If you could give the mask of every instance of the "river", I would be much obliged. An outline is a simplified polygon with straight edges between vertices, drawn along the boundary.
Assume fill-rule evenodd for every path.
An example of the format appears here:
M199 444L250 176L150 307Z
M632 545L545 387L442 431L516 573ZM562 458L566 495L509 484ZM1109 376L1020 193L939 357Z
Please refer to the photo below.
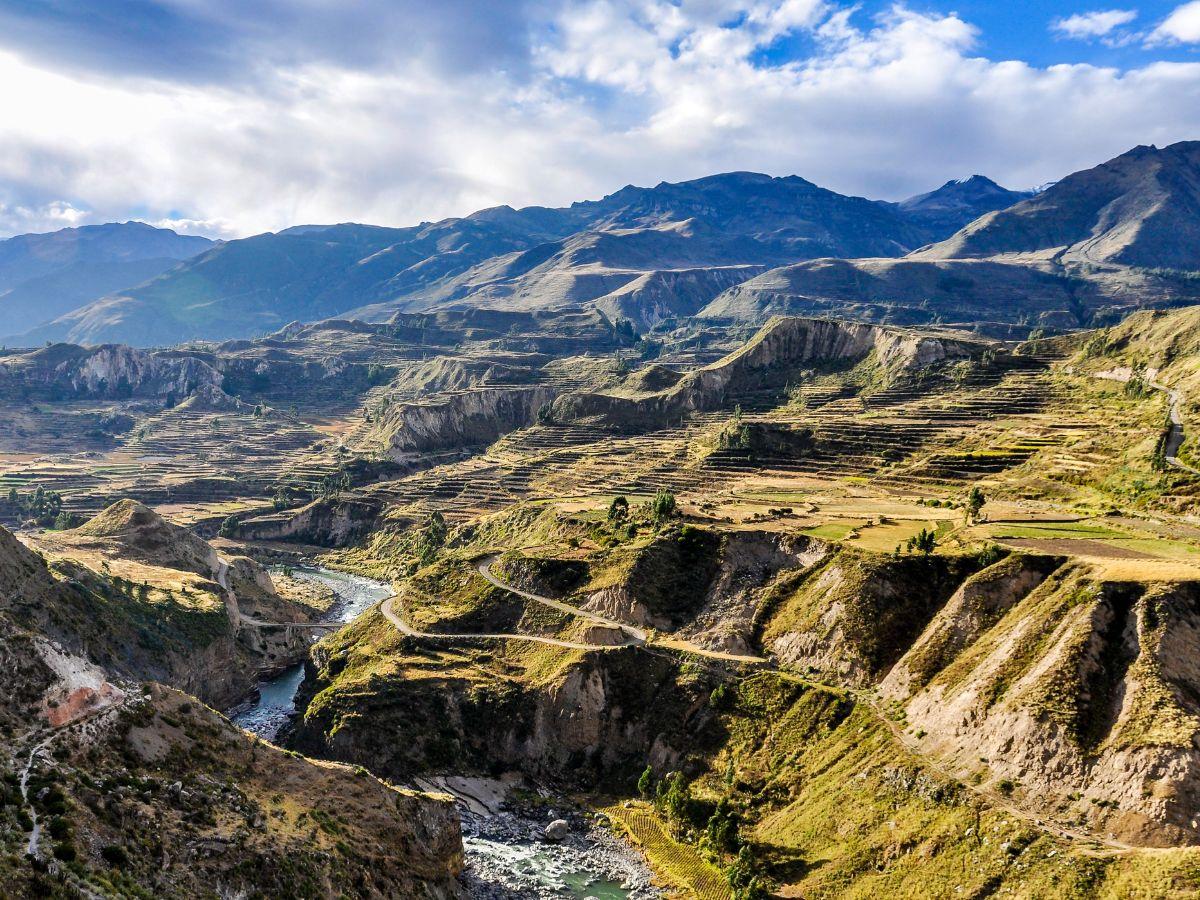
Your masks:
M236 709L231 717L235 723L267 740L274 741L282 728L296 712L295 699L305 676L304 664L300 663L271 678L259 682L257 701ZM390 596L393 592L387 584L362 577L314 567L304 567L291 570L292 577L322 584L333 590L338 599L322 619L329 622L348 623L376 603Z
M651 883L651 875L641 857L585 816L565 813L571 819L572 829L562 842L552 843L539 838L548 823L531 815L509 810L482 813L460 802L463 819L467 896L481 900L496 898L576 898L580 900L644 900L663 896ZM269 741L276 741L280 731L296 713L295 699L305 678L304 664L297 664L276 676L259 682L257 699L230 711L233 722ZM393 593L388 584L317 567L296 567L291 570L292 577L317 582L331 588L338 598L323 620L345 624Z

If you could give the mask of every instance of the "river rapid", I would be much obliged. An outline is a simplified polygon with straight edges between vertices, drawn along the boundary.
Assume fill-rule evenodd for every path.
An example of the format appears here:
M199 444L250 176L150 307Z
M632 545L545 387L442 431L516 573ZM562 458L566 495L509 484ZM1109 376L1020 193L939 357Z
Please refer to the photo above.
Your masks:
M466 867L464 881L469 897L485 900L504 898L577 898L583 900L645 900L664 896L651 882L651 874L641 857L583 812L563 803L561 810L523 810L510 808L501 800L482 809L474 797L455 791L455 784L465 779L441 779L436 787L458 797L463 826ZM242 728L272 742L297 713L295 701L305 677L305 665L298 664L258 684L258 697L229 711L231 719ZM394 592L386 583L317 567L297 567L290 570L293 578L316 582L332 589L339 599L322 620L346 624ZM570 824L566 837L553 842L544 838L548 823L559 818Z

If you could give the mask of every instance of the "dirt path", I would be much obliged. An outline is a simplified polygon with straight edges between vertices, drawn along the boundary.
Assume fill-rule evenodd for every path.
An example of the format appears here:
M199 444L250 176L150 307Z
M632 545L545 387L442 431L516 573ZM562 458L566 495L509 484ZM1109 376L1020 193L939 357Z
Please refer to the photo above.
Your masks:
M510 585L497 578L491 569L498 557L493 554L477 562L477 571L490 583L497 587L562 612L589 620L605 626L618 629L630 636L634 645L653 645L693 654L720 661L759 664L766 662L765 657L737 654L706 649L684 639L667 636L653 636L642 629L587 611L575 606L530 592Z
M242 614L236 596L230 587L228 581L229 563L217 556L214 571L215 579L225 593L225 605L235 631L239 631L242 626L247 625L254 627L305 628L323 630L335 630L341 628L346 623L334 622L270 622L261 620Z
M645 630L582 609L550 598L535 594L502 582L492 573L491 568L499 557L493 555L480 560L476 566L477 570L489 583L508 592L539 603L561 612L588 620L594 623L619 630L630 637L632 643L645 644L650 638Z
M35 808L29 797L29 781L38 759L55 741L79 727L97 722L121 708L132 698L129 694L123 699L110 705L94 710L67 724L52 730L30 749L19 779L19 788L24 806L33 824L26 848L26 854L35 858L40 857L40 841L42 830L42 825Z
M38 757L52 743L57 735L52 733L30 750L26 763L21 772L19 785L23 803L33 824L26 850L27 855L35 858L39 856L39 847L42 825L35 809L28 796L28 784L33 768Z
M1168 400L1168 409L1169 429L1163 450L1165 463L1173 467L1200 476L1200 470L1179 460L1177 454L1183 443L1185 436L1183 419L1180 411L1181 399L1180 392L1157 381L1157 370L1148 370L1146 383L1150 388L1162 392ZM1094 378L1122 383L1128 383L1132 377L1132 368L1122 367L1093 374Z
M496 639L525 641L539 643L571 649L590 651L603 651L621 649L632 646L638 646L640 642L632 640L610 645L587 644L540 636L512 633L432 633L419 631L411 627L396 610L395 604L399 597L394 595L381 603L380 611L389 622L405 635L416 638L440 640L473 640Z

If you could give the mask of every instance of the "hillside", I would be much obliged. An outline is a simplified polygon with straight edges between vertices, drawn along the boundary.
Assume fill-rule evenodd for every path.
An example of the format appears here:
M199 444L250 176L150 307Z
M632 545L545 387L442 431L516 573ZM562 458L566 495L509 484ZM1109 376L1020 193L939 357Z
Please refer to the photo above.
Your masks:
M203 237L179 235L168 229L156 228L137 221L66 229L51 233L21 235L0 241L0 313L4 319L0 329L0 341L6 341L36 325L73 310L110 293L142 283L211 247L213 242Z
M1200 257L1195 250L1200 229L1200 143L1191 142L1163 148L1140 147L1095 168L1076 173L1007 209L985 214L944 241L917 250L902 259L817 260L771 270L721 293L698 314L702 317L760 321L773 314L833 313L874 321L908 323L946 322L1006 335L1013 324L1066 330L1106 325L1139 308L1181 305L1200 301Z
M951 259L1017 256L1052 260L1061 264L1142 266L1191 271L1200 270L1200 142L1182 142L1163 148L1141 146L1098 166L1069 175L1045 191L1010 208L986 215L946 240L913 254L916 258Z
M1191 522L1200 499L1195 473L1159 454L1168 410L1163 391L1094 376L1146 364L1183 391L1195 363L1193 311L1143 312L1107 330L1006 345L946 329L782 316L757 329L714 322L660 328L641 340L592 309L548 311L461 309L397 314L390 323L293 323L266 338L150 352L58 346L5 356L22 375L123 365L166 366L123 399L74 391L0 405L10 420L0 503L26 523L40 488L61 492L67 511L99 511L81 527L24 531L0 582L13 585L13 622L100 667L44 705L56 718L113 701L128 683L156 679L227 707L277 671L254 714L288 719L277 693L289 685L302 716L270 739L404 784L464 791L465 884L552 848L537 836L561 813L582 860L596 858L594 811L637 838L655 872L685 896L727 897L728 880L753 877L783 897L1022 895L1126 896L1131 883L1153 896L1196 891L1197 833L1195 615L1200 537ZM267 833L250 825L248 845L264 860L299 834L311 846L355 827L324 815L382 795L364 773L361 796L300 766L271 787ZM311 577L365 590L350 622L309 644ZM71 439L74 415L128 417L110 449L42 454L29 449ZM156 742L205 731L169 692L148 726ZM218 374L221 381L170 407L158 392L180 365ZM402 864L380 859L378 892L403 895ZM70 816L75 835L104 835L107 820L84 810ZM200 774L229 772L216 746L201 741ZM454 843L438 824L403 853ZM173 754L142 778L183 780ZM174 837L176 798L150 791ZM253 797L271 773L234 766ZM332 849L341 871L362 872L350 845ZM132 876L140 885L163 885L144 856ZM224 805L203 840L226 838ZM477 801L509 792L490 820ZM89 767L107 773L108 737ZM405 820L433 813L418 799Z
M131 683L110 675L90 661L16 625L0 611L0 656L6 667L6 689L0 701L0 724L7 740L0 750L4 805L0 808L0 889L6 896L122 896L195 897L215 891L232 895L264 890L279 896L451 897L462 862L461 838L450 804L445 800L396 789L348 768L313 762L260 742L193 698L156 684Z
M986 345L950 337L907 333L900 329L829 320L775 317L741 348L720 360L688 374L661 390L646 390L645 373L632 376L627 383L606 391L568 393L556 399L540 418L546 423L567 424L582 420L619 427L646 430L662 426L686 414L709 411L728 405L728 397L782 388L814 369L845 370L868 361L880 386L919 373L928 374L938 368L980 356Z
M558 209L501 207L414 228L389 229L358 225L298 228L222 244L163 277L73 311L22 336L26 345L56 339L87 343L119 341L146 347L196 338L241 338L276 330L287 322L345 315L381 322L396 313L457 305L525 309L589 303L627 288L647 275L685 269L695 272L689 299L677 311L697 308L728 284L733 272L748 278L759 267L823 256L898 256L946 232L914 221L890 206L825 190L797 177L776 178L752 173L730 173L678 184L663 183L651 188L626 187L605 198ZM663 316L662 301L646 296L644 308L631 307L626 295L623 309L630 319L651 324Z

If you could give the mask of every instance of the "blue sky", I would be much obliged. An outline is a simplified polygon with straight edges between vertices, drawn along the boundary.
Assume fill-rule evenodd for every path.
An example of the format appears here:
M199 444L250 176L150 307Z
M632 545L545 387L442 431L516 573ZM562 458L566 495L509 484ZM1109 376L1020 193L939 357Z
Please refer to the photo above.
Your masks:
M358 221L404 225L498 204L564 204L620 188L738 169L800 175L838 191L894 200L978 171L1014 188L1032 186L1103 161L1135 145L1200 138L1200 1L1104 3L775 0L356 0L0 0L0 195L0 235L131 217L216 236L237 236L305 222Z

